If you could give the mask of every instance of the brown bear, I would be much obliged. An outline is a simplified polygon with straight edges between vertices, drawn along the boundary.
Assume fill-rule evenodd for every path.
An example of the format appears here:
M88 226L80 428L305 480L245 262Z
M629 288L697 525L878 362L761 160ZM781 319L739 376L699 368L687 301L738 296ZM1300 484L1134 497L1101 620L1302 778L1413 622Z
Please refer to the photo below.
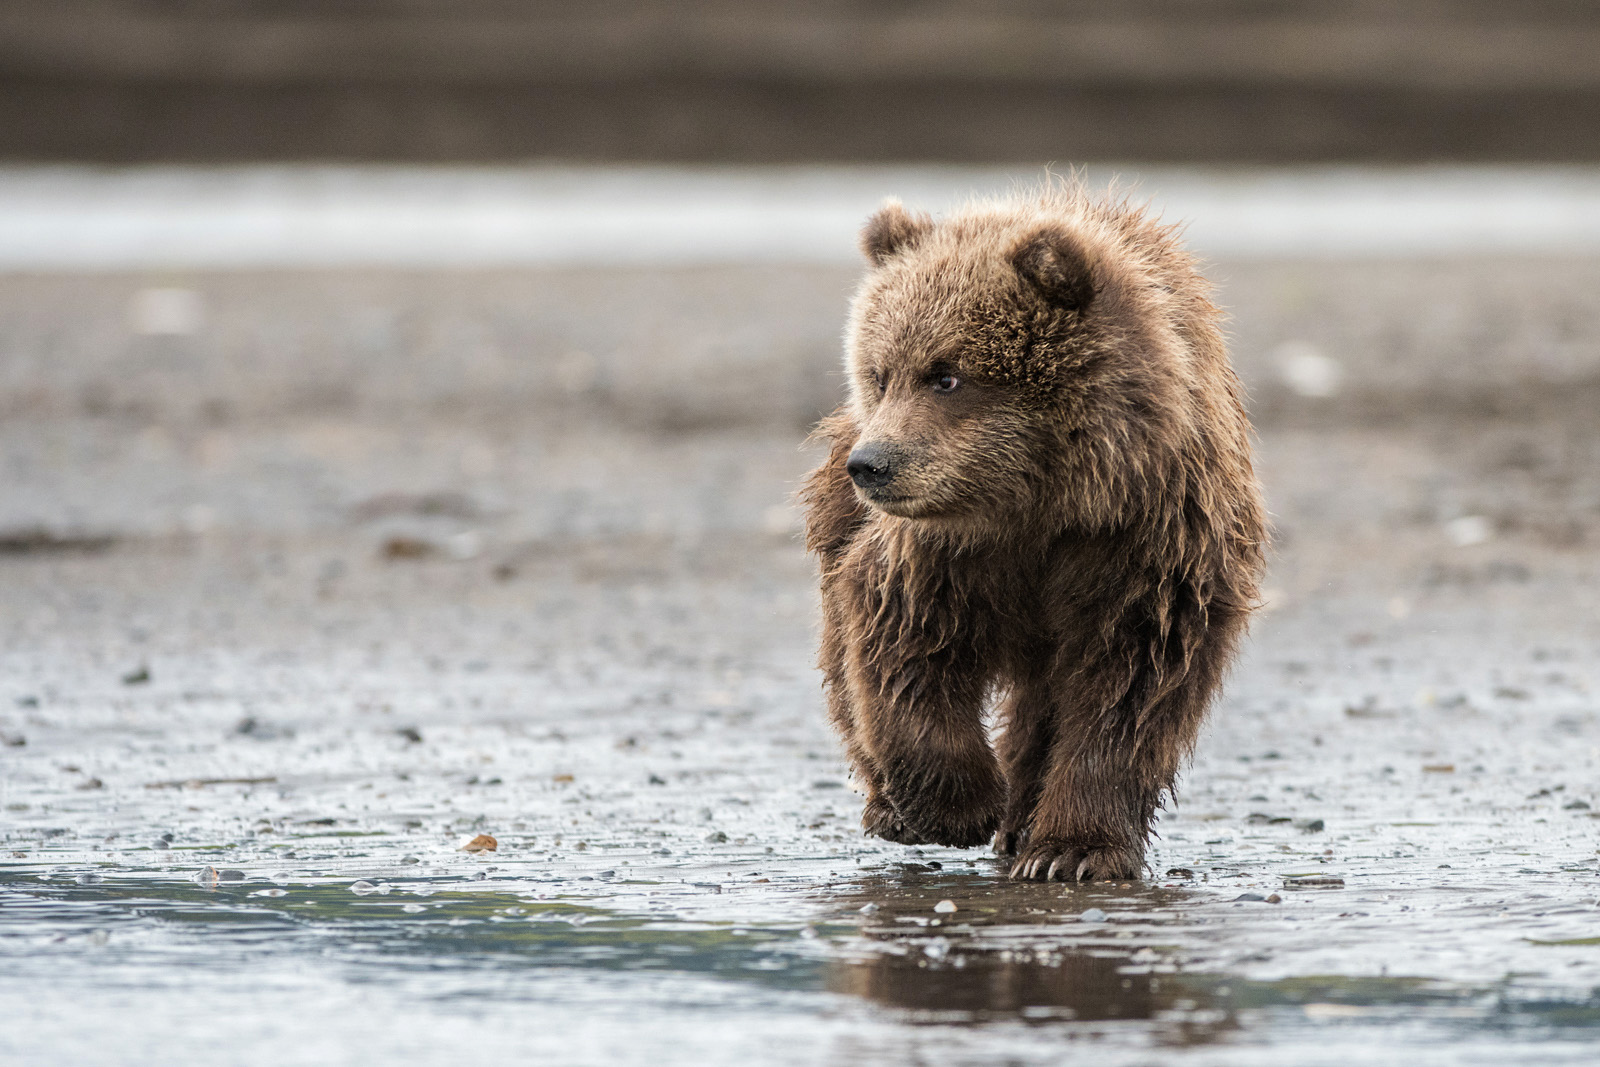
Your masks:
M847 335L848 400L818 426L831 451L802 487L808 547L820 560L823 618L820 657L830 714L866 794L863 827L891 841L968 847L992 840L1016 879L1140 878L1154 815L1173 785L1255 606L1268 532L1251 458L1250 428L1207 283L1171 228L1121 198L1091 195L1078 181L1057 180L1037 190L968 206L937 222L891 201L866 223L861 242L871 266L854 300ZM984 710L997 704L1000 730L992 748Z

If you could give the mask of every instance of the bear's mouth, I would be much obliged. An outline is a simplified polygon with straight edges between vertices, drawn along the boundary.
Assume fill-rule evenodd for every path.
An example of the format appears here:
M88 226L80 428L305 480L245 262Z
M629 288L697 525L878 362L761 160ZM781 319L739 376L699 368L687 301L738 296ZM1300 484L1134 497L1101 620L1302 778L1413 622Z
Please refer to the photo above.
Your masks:
M920 511L918 505L920 497L890 493L880 489L858 489L859 495L870 505L889 514L899 517L915 517Z

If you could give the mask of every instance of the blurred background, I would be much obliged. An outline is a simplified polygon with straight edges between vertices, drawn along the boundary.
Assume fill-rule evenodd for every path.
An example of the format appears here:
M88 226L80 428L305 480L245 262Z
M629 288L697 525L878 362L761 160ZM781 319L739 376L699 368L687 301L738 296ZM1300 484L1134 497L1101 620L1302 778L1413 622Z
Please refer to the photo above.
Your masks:
M8 3L0 20L0 81L9 104L0 123L0 152L12 158L101 162L323 160L471 162L541 159L702 163L1131 161L1242 162L1593 160L1600 158L1599 30L1593 5L1577 0L1419 0L1413 3L1226 0L1067 2L696 2L670 5L612 0L575 5L534 0L265 0L207 3L179 0L65 0L47 5Z
M1578 0L791 3L493 0L0 0L0 916L0 1047L15 1058L149 1063L173 1047L261 1064L436 1061L457 1053L466 1024L477 1052L609 1064L670 1044L653 1062L994 1062L1053 1062L1064 1040L1094 1040L1104 1062L1339 1063L1392 1053L1399 1024L1427 1055L1589 1062L1600 977L1592 947L1600 505L1600 7ZM1008 887L978 855L864 841L812 668L815 581L788 495L815 458L806 430L840 399L840 333L860 268L856 228L887 195L931 211L1042 179L1049 169L1120 189L1185 227L1227 310L1277 534L1264 611L1141 885L1069 892ZM963 933L926 927L943 898L959 902ZM462 854L458 842L487 831L500 851ZM1310 871L1340 892L1288 893Z

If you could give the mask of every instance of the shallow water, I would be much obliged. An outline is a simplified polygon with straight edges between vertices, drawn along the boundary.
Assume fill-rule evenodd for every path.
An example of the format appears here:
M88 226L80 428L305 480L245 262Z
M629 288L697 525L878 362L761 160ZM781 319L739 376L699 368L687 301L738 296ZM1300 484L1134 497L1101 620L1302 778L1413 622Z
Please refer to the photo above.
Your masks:
M1107 1063L1256 1063L1433 1062L1591 1062L1600 1031L1600 887L1595 858L1593 710L1581 680L1585 632L1540 623L1576 587L1570 575L1502 599L1492 630L1447 590L1406 621L1367 619L1362 589L1285 606L1267 615L1155 847L1148 881L1080 886L1010 884L984 852L895 846L858 835L859 804L824 726L810 658L805 564L785 540L630 551L630 582L574 577L565 559L538 565L509 583L487 579L488 561L397 564L355 557L329 597L309 562L300 592L277 601L248 582L225 607L191 594L236 579L257 551L226 540L8 563L19 597L67 594L96 657L41 643L9 652L10 678L32 680L0 722L7 737L0 846L0 1047L9 1062L140 1063L183 1052L241 1063L428 1062L464 1053L570 1063L1053 1062L1080 1045ZM156 634L186 630L203 655L95 630L94 599L107 619L143 615ZM559 625L517 629L533 588ZM1327 642L1328 628L1354 621L1376 629ZM487 831L496 851L461 851ZM1391 662L1353 671L1369 653ZM439 598L456 581L477 591Z

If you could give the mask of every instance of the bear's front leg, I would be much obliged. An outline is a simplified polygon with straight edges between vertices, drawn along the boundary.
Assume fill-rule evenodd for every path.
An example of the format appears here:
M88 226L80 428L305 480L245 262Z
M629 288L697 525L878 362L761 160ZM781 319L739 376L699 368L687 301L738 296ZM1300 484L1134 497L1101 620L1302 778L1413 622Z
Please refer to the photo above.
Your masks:
M945 648L930 655L892 656L880 650L857 649L851 661L851 687L859 735L880 778L879 790L869 800L868 819L876 819L890 832L868 828L891 840L968 848L989 841L1002 818L1007 788L981 722L983 679L973 671L974 657Z
M1171 785L1172 772L1149 752L1141 753L1132 738L1103 718L1052 707L1047 690L1034 684L1015 689L1003 710L1005 727L1000 746L1012 792L1007 815L995 840L996 854L1015 857L1009 876L1020 879L1066 881L1137 878L1142 873L1147 829L1163 790Z

